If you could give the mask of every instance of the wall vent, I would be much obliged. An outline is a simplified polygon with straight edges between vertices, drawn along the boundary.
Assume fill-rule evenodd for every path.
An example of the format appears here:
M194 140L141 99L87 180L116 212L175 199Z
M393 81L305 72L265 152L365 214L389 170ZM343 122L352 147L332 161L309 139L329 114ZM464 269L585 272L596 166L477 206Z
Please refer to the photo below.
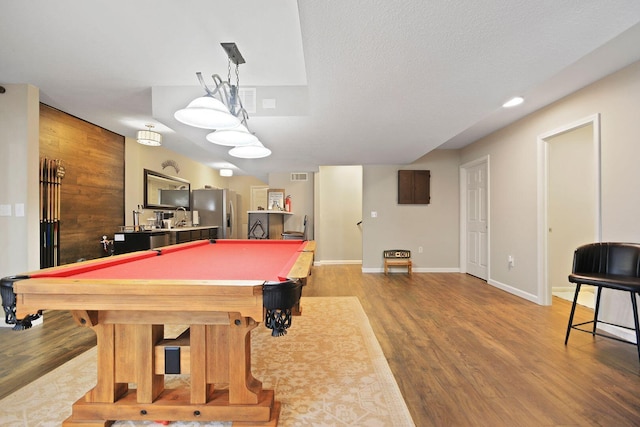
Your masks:
M291 181L308 181L308 173L304 172L301 172L297 173L291 173Z
M256 88L248 88L240 87L238 91L238 95L242 102L243 106L247 112L247 113L252 114L256 113Z

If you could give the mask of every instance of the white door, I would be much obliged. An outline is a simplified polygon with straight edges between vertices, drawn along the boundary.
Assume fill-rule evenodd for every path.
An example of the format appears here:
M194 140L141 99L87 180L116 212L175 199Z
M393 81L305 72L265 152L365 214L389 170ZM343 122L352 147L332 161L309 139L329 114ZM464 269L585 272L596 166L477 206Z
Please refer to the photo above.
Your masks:
M466 271L467 273L485 280L487 279L488 244L487 173L487 163L483 162L466 169Z

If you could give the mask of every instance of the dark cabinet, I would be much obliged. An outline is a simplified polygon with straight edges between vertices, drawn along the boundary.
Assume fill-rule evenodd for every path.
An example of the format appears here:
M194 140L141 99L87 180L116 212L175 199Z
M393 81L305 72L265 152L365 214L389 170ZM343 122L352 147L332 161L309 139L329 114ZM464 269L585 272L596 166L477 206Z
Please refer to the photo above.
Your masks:
M209 239L217 239L218 227L199 227L201 228L188 229L184 230L176 229L161 231L127 232L115 233L114 238L114 254L120 254L143 250L147 250L169 245L184 243L196 240Z
M114 255L122 254L137 251L153 249L157 247L165 246L169 244L169 236L167 232L162 231L160 232L132 232L114 233Z
M398 170L398 204L430 204L430 170Z
M218 234L218 227L210 227L206 228L201 228L176 231L171 230L171 244L176 244L188 242L197 240L206 239L216 239Z

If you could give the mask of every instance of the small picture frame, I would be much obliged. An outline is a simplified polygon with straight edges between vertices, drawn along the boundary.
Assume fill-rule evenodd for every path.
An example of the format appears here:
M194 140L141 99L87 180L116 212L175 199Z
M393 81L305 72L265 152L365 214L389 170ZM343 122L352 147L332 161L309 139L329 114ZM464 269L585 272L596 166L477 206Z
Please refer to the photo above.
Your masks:
M267 194L267 210L275 210L280 211L284 210L284 196L285 192L284 189L268 189Z

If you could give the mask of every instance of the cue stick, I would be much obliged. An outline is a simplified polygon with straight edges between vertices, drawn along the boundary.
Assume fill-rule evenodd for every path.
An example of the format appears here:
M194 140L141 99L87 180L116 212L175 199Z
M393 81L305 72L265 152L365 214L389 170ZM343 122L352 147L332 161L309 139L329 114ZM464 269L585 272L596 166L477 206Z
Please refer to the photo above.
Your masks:
M55 264L56 266L60 264L60 231L61 211L60 213L61 205L61 181L60 170L61 160L56 159L56 221L55 252L56 250Z
M49 203L48 234L49 232L48 241L49 246L48 249L48 267L53 266L53 208L55 193L54 194L53 182L54 164L52 159L49 159L49 169L48 180L49 192L50 196Z
M52 212L51 225L51 266L55 266L56 239L57 217L56 207L57 203L57 188L56 184L57 164L56 160L52 158L52 174L51 178L52 196L52 204L51 208Z
M51 220L52 216L51 205L53 196L52 191L51 185L52 167L51 159L47 159L48 168L47 171L47 192L48 196L47 205L47 248L46 252L47 256L47 261L46 266L49 267L51 266L51 226L52 228Z
M46 167L45 172L45 186L46 190L45 197L45 246L45 267L50 267L49 258L49 233L50 225L49 221L50 215L50 187L49 183L50 169L50 163L48 158L45 158L45 163Z
M40 167L39 171L40 179L39 178L40 186L40 210L39 214L40 218L40 268L44 268L44 231L45 233L44 224L44 177L45 173L44 171L45 159L44 157L40 159Z

